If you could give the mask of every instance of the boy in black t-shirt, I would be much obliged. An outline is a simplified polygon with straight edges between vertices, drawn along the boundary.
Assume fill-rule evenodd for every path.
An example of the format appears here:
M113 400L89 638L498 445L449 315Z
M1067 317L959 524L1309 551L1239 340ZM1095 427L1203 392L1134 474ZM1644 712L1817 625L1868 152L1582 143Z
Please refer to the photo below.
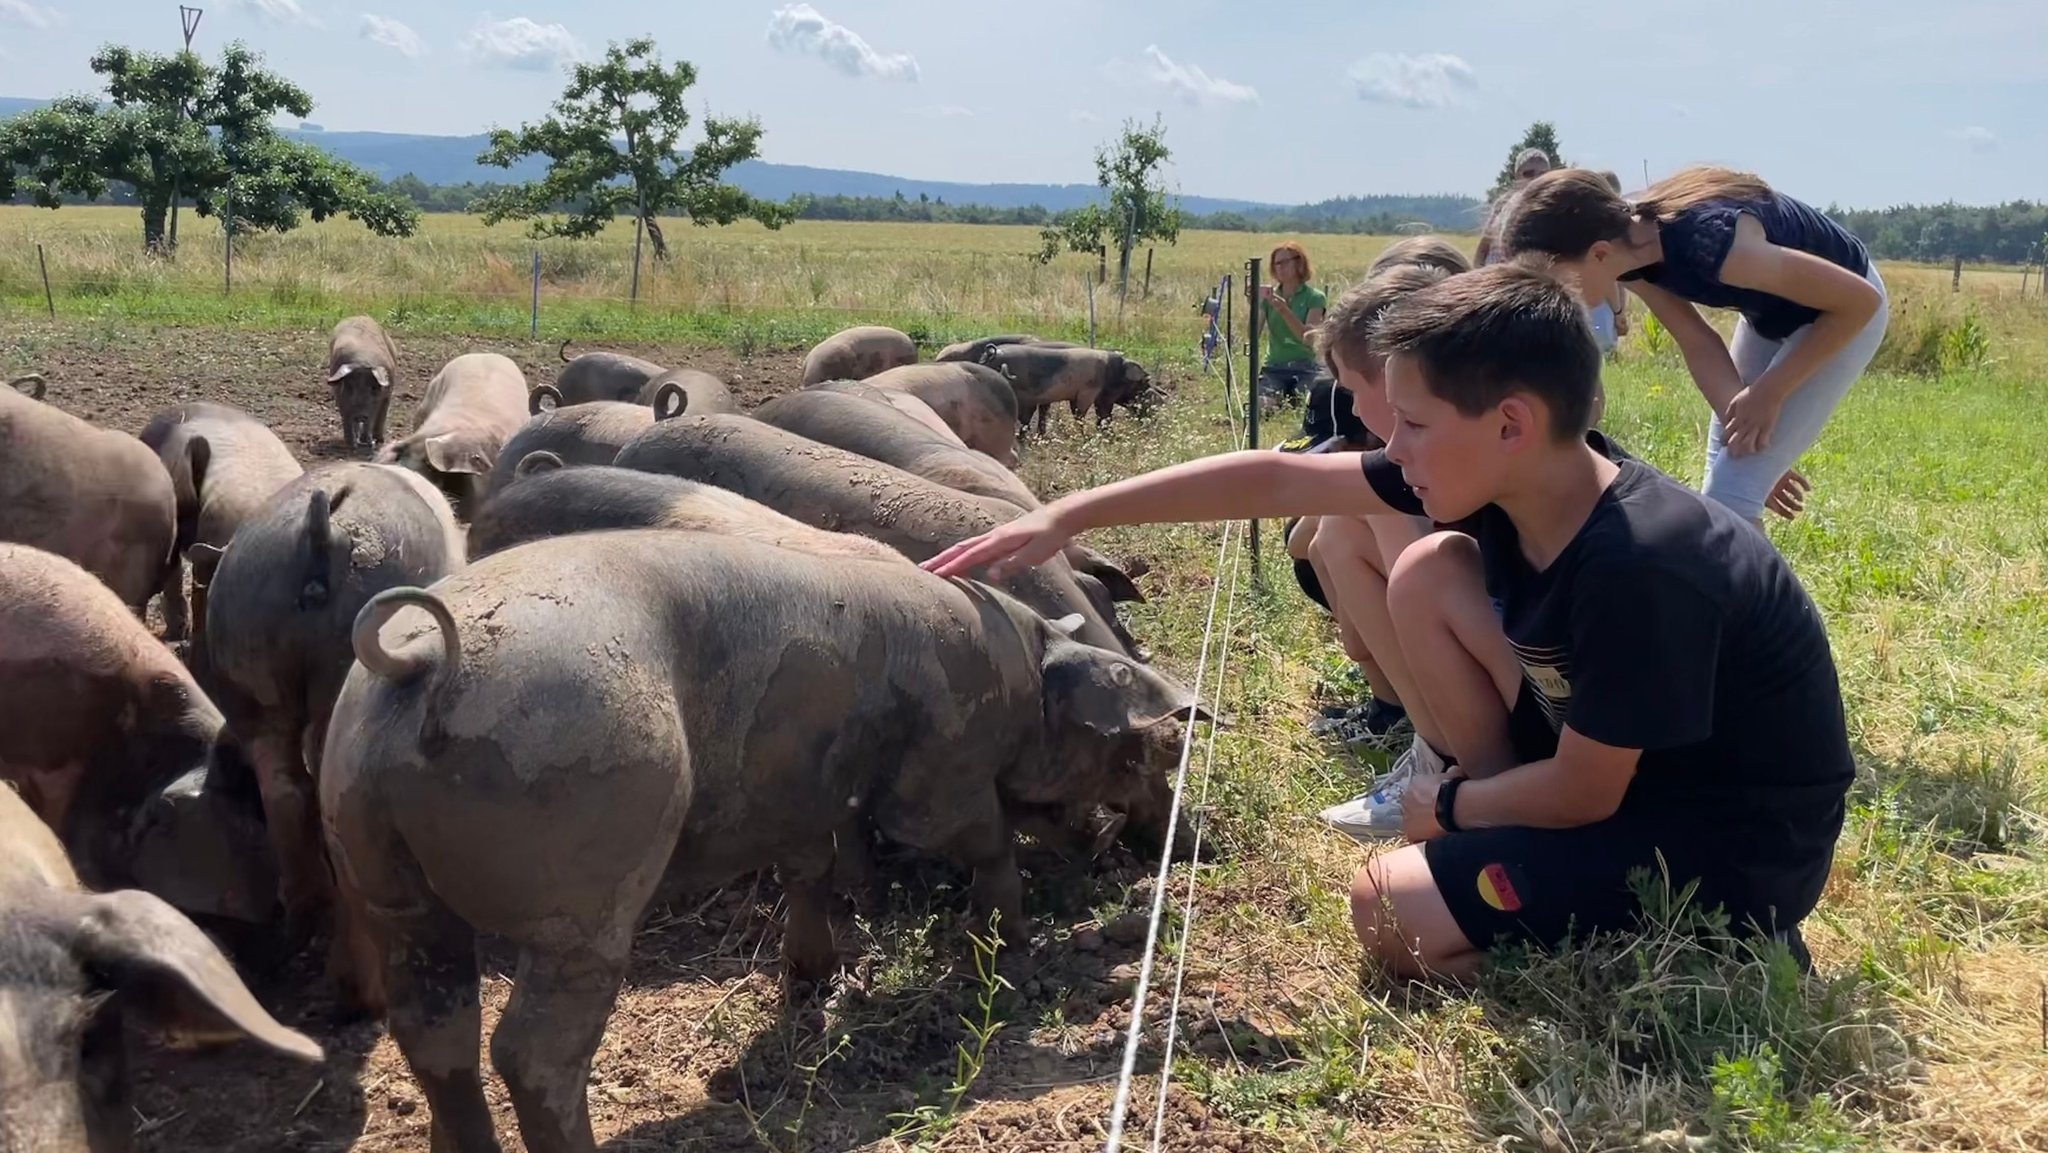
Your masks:
M1754 526L1587 433L1601 360L1578 300L1544 273L1505 264L1452 278L1401 300L1381 321L1389 399L1398 419L1386 449L1362 457L1245 452L1200 459L1065 498L927 561L930 571L956 576L986 565L993 577L1051 558L1079 530L1117 524L1315 515L1425 514L1447 528L1404 550L1389 579L1388 603L1418 692L1407 703L1434 762L1409 782L1402 803L1409 845L1378 856L1358 872L1351 899L1360 941L1398 974L1469 974L1494 941L1519 937L1550 944L1584 931L1630 926L1638 911L1626 879L1637 868L1666 871L1674 888L1697 879L1701 903L1724 906L1740 930L1786 932L1811 910L1825 882L1853 768L1836 675L1822 621L1789 567Z

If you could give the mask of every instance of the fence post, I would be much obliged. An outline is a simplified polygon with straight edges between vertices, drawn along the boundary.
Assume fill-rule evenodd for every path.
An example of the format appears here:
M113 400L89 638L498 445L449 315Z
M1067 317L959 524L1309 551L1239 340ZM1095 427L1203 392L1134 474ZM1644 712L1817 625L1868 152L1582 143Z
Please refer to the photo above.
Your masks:
M642 243L642 234L644 230L644 219L636 215L631 287L630 292L629 307L637 309L637 298L640 281Z
M1106 245L1098 244L1098 269L1097 284L1106 283Z
M54 300L48 275L46 259L43 244L37 243L37 252L42 281L46 297L46 305L51 319L55 320Z
M1148 246L1144 277L1142 299L1149 299L1153 260L1155 250L1153 246Z
M1261 258L1253 257L1247 264L1247 283L1249 304L1248 319L1248 373L1250 401L1248 407L1248 449L1260 448L1260 427L1259 364L1262 310L1259 305L1261 282ZM1249 521L1248 527L1255 583L1261 579L1259 521L1255 518Z
M1088 306L1089 347L1092 349L1096 347L1097 335L1096 282L1087 282Z
M1959 291L1962 272L1962 258L1960 254L1956 254L1953 259L1952 292Z
M1224 359L1227 397L1232 404L1236 401L1234 370L1236 350L1234 342L1234 314L1233 275L1227 272L1223 278L1222 291Z
M538 340L538 321L540 302L541 254L537 246L533 251L531 267L531 294L530 339Z
M229 180L225 194L225 209L223 217L224 240L224 295L231 295L233 286L233 223L232 200L232 181Z

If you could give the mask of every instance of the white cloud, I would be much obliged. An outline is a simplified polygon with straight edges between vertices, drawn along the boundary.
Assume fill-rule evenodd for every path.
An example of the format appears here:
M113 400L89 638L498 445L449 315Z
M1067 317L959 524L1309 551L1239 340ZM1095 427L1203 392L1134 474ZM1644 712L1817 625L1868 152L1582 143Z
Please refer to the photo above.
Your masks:
M814 55L848 76L915 82L920 78L916 60L908 54L882 54L851 29L827 19L808 3L798 3L775 9L767 33L767 42L777 50Z
M296 24L319 28L320 23L306 12L298 0L229 0L228 6L234 10L248 12L267 22L275 24Z
M53 28L58 22L61 16L53 9L42 7L27 0L0 0L0 23L15 24L38 30Z
M485 19L463 41L462 48L471 57L484 63L517 70L542 71L581 59L584 51L569 30L559 23L542 24L522 16L500 21Z
M1098 122L1099 118L1095 113L1085 110L1073 110L1070 114L1070 120L1076 123L1093 123Z
M1238 104L1258 102L1259 96L1254 88L1211 75L1198 66L1177 64L1155 45L1148 45L1144 52L1145 61L1143 66L1145 79L1176 94L1189 104L1222 103Z
M1417 109L1441 108L1460 102L1466 94L1477 88L1476 74L1468 63L1456 55L1437 53L1415 55L1375 53L1354 64L1347 75L1359 98L1368 102L1391 104Z
M426 47L420 36L407 25L395 19L365 12L361 17L359 32L360 37L393 50L408 58L418 58L426 53Z
M1969 126L1953 131L1950 135L1966 144L1972 151L1979 153L1989 153L1997 150L1998 142L1996 134L1990 130L1981 126Z

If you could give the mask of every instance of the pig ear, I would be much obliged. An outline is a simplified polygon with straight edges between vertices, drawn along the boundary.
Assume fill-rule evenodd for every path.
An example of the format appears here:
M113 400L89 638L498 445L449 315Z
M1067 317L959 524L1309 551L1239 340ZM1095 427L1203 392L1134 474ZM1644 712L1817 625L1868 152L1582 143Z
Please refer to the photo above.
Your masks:
M1077 611L1047 622L1056 632L1071 639L1085 623L1085 617Z
M374 367L370 370L379 388L388 390L392 385L388 371L381 367Z
M1070 545L1068 552L1076 570L1101 582L1112 602L1128 602L1145 603L1145 597L1133 580L1133 574L1127 573L1104 555L1080 545Z
M64 928L70 953L101 987L120 992L122 1008L165 1034L189 1041L221 1041L249 1037L281 1053L311 1062L323 1059L321 1047L302 1034L277 1022L252 996L223 955L188 919L157 897L133 890L81 897L77 916Z
M454 435L429 438L424 446L428 463L436 470L445 473L487 474L491 471L492 459L479 448Z
M42 400L45 396L47 384L45 376L38 373L32 373L11 379L8 383L10 387L34 400Z

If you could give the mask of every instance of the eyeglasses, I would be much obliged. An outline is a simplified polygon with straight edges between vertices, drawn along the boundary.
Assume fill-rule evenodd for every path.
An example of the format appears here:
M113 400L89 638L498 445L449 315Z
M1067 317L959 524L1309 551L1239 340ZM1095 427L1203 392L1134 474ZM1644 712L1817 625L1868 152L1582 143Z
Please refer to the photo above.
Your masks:
M1532 166L1518 171L1520 177L1528 179L1533 179L1542 175L1549 170L1545 167L1538 167Z
M1270 266L1276 268L1286 265L1290 265L1299 262L1300 258L1291 254L1278 256L1271 260Z

